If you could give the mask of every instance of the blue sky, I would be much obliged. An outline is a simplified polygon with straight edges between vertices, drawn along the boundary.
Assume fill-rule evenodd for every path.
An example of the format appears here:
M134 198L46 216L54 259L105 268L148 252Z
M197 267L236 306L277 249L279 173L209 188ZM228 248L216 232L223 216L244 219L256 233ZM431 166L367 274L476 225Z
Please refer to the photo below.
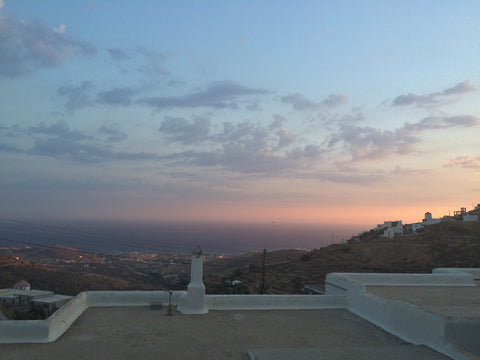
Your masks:
M3 169L0 181L1 217L261 221L374 223L396 217L410 222L421 219L426 210L439 217L451 210L478 202L480 162L478 146L479 118L480 3L476 1L324 1L170 1L56 1L0 0L0 165Z

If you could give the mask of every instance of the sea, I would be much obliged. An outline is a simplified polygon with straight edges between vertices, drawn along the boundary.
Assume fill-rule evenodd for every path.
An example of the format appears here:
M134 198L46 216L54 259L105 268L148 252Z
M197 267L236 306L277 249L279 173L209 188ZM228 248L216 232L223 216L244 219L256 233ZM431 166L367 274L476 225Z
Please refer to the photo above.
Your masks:
M43 247L58 244L87 252L100 253L135 253L190 254L198 244L205 254L238 254L265 250L270 251L285 249L317 249L349 238L364 229L358 225L293 224L276 222L266 223L219 223L193 222L85 221L22 220L0 218L0 246Z

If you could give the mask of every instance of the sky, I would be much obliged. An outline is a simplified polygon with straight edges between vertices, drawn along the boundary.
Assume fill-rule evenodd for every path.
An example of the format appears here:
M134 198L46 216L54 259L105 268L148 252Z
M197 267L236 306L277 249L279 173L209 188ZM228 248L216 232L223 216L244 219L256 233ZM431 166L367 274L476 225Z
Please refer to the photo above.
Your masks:
M480 203L480 2L467 0L373 1L206 1L0 0L0 218L271 222L377 225L387 220L420 221L429 210L435 218Z

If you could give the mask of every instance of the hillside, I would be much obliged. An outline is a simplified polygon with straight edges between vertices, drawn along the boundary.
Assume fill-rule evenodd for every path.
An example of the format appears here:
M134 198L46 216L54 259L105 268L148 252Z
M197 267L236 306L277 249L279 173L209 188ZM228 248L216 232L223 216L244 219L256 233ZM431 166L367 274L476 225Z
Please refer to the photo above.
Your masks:
M376 272L429 273L435 267L480 267L480 222L445 221L439 224L428 226L416 235L399 237L391 239L379 237L380 233L373 231L351 239L345 245L335 244L308 252L292 251L267 253L266 262L266 284L268 293L300 293L304 284L322 284L328 272ZM236 258L225 261L224 271L217 265L206 264L205 275L205 283L209 292L257 292L261 283L261 254L242 255L241 262ZM241 281L234 289L227 283L233 280Z
M18 281L22 279L27 279L31 284L33 289L49 290L58 293L68 295L75 295L79 292L86 290L119 289L130 289L129 283L123 279L96 274L82 274L74 273L40 265L30 261L18 260L12 257L6 255L0 254L0 288L10 288Z
M266 293L302 293L304 284L322 284L328 272L376 272L429 273L434 267L480 267L480 222L445 221L438 224L425 227L421 232L391 239L380 237L380 232L372 231L351 239L345 244L335 244L311 251L299 250L286 250L267 252L265 272ZM186 289L190 274L190 256L151 254L87 254L57 245L52 248L16 250L14 256L22 255L21 259L36 260L48 266L0 254L0 288L11 287L17 280L26 279L32 284L32 288L50 290L60 293L73 295L83 290L169 290ZM257 252L223 258L211 256L204 261L204 281L208 293L258 293L262 282L262 253Z

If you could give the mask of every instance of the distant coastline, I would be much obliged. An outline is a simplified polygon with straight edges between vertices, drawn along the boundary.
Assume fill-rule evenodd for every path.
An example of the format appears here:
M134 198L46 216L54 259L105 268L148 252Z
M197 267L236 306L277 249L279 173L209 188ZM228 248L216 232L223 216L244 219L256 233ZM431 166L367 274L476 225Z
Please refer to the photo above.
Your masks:
M13 241L0 240L1 246L41 246L59 244L85 251L103 253L129 253L133 252L146 253L185 254L190 253L194 246L199 244L205 253L220 254L237 254L265 249L274 250L295 248L312 249L323 247L350 237L363 229L358 225L327 225L270 223L266 224L171 222L73 221L67 222L19 220L0 218L0 237Z

